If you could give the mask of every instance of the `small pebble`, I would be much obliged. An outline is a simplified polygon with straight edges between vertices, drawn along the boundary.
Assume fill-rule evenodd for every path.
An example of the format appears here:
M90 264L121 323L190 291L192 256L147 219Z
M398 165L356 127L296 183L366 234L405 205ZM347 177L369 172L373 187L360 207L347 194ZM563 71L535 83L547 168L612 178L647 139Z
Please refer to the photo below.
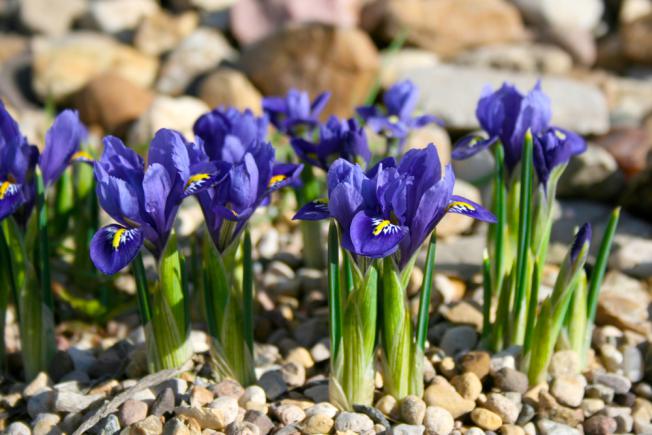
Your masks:
M597 383L608 387L612 389L615 393L622 394L629 392L631 388L631 381L624 376L612 373L599 373L594 375L593 380Z
M622 366L624 375L633 383L639 382L643 379L645 368L643 356L640 350L635 346L626 346L623 350L623 362Z
M472 372L482 381L490 372L491 360L490 353L483 351L472 351L462 356L460 360L459 364L463 372Z
M191 388L190 397L190 402L191 406L201 407L213 401L215 395L209 389L196 385Z
M238 416L239 408L238 403L236 399L232 397L224 396L225 397L220 397L211 402L208 407L212 409L221 411L226 425L230 424L236 420Z
M586 380L583 375L576 374L574 375L560 376L554 379L551 388L551 393L561 404L572 407L579 407L583 398L586 385Z
M601 410L604 409L605 405L604 401L600 399L589 398L585 398L580 405L580 407L584 413L584 416L588 418L589 417L595 414Z
M133 424L130 428L129 435L150 435L161 434L163 430L163 425L160 417L154 416L149 416L143 420Z
M7 428L5 434L8 435L31 435L31 429L25 423L21 422L12 422Z
M535 417L536 411L534 407L528 402L523 403L516 423L520 426L524 426L528 423Z
M586 387L585 396L589 398L595 398L603 400L603 402L608 403L612 402L615 394L613 389L605 385L597 384L593 384Z
M379 410L385 415L391 418L395 419L399 419L399 405L397 399L390 395L384 395L376 402L375 407Z
M367 415L363 414L348 412L340 412L335 419L335 431L351 431L360 433L373 430L374 423Z
M244 421L252 424L256 426L260 435L266 435L274 429L274 424L271 419L260 411L252 410L247 410L244 416Z
M150 415L160 416L173 411L175 407L175 397L174 393L172 389L168 387L159 392L157 396L153 402L150 408Z
M477 375L473 372L467 372L454 377L451 381L451 383L462 397L468 400L475 401L482 392L482 384Z
M502 426L502 420L500 416L495 413L484 408L475 408L471 413L471 418L475 424L476 424L482 429L494 431L498 429Z
M338 409L333 405L328 402L320 402L304 410L307 417L320 414L328 416L329 418L333 418L337 415Z
M571 350L562 350L554 353L550 361L549 370L550 375L554 378L573 375L580 373L581 366L579 358L576 352Z
M537 426L541 435L581 435L580 431L574 428L567 425L550 420L546 419L541 419L537 421Z
M266 394L264 389L257 385L253 385L246 388L243 393L238 400L239 405L246 409L247 403L251 402L257 404L266 404L267 399Z
M447 435L454 429L454 420L450 412L443 408L435 406L430 406L426 408L425 416L423 420L426 435Z
M511 424L504 424L500 429L500 431L501 435L525 435L525 432L523 428L519 426Z
M146 418L148 414L148 407L146 403L131 399L127 399L122 405L118 413L118 418L120 423L122 427L125 427L142 420Z
M364 405L354 404L353 407L354 411L369 416L377 427L379 425L383 427L383 430L391 430L391 425L385 416L379 410L374 407Z
M273 408L272 409L275 417L284 425L288 425L294 423L300 422L304 419L306 415L303 409L298 406L294 405L281 405Z
M528 382L527 375L521 372L511 368L506 367L497 371L493 376L496 387L503 391L517 392L523 394L528 390Z
M490 393L487 399L483 406L501 417L503 423L512 424L516 422L519 416L520 408L517 404L503 395L496 393Z
M394 435L421 435L424 433L425 427L422 425L399 424L393 427L392 431Z
M57 426L62 419L56 414L47 413L43 413L38 415L32 422L32 435L56 435L61 433L59 427Z
M584 431L586 435L606 435L614 433L617 429L617 423L614 418L602 415L595 415L584 421L583 425Z
M455 326L446 330L440 344L440 348L449 356L454 356L463 351L467 351L473 349L477 342L477 334L474 327L464 325L462 326Z
M421 425L425 416L426 408L425 402L419 397L412 395L408 395L400 402L400 413L403 421L410 425Z
M334 425L334 420L328 416L323 414L316 414L308 417L302 422L301 427L303 433L309 435L324 434L328 434L332 429Z

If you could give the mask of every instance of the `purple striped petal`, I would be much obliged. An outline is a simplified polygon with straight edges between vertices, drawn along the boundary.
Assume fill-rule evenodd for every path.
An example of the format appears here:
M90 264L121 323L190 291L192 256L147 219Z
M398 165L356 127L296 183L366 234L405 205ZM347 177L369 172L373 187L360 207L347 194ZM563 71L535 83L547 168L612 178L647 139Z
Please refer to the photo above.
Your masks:
M137 228L127 228L116 224L112 224L102 228L96 233L91 241L90 252L91 259L98 270L105 274L110 275L117 272L129 264L138 253L143 243L143 234L141 230Z
M399 243L407 234L409 230L405 227L397 225L388 220L381 217L369 216L363 211L359 211L354 217L351 223L350 230L350 237L354 252L360 255L372 258L381 258L393 254L399 247Z
M452 213L463 214L482 221L492 223L496 223L497 221L495 215L480 205L470 200L460 196L455 195L451 195L447 208L447 212Z
M305 205L294 215L293 220L307 220L311 221L327 219L330 215L328 203L328 199L324 198L320 198L310 202Z

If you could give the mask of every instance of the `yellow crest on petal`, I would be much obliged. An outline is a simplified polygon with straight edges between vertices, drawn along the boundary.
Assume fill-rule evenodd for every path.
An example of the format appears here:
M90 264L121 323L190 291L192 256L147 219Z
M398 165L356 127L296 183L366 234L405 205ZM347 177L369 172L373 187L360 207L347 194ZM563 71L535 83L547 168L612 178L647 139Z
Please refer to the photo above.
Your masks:
M269 183L268 182L268 187L272 187L280 183L288 178L286 175L280 174L271 177Z
M210 174L204 173L199 173L193 175L189 177L184 187L184 191L186 191L194 189L202 184L202 183L211 178Z
M374 236L378 236L384 229L388 227L392 223L388 220L385 220L375 219L371 222L373 222L373 232L372 232Z
M467 202L461 201L453 201L447 205L447 210L452 210L458 212L462 212L475 211L476 209L473 205Z
M81 151L79 151L75 152L71 157L71 162L77 161L88 162L92 162L95 160L94 159L88 152L79 150Z
M114 250L118 250L120 246L123 241L123 239L127 230L124 228L119 228L114 234L112 240L112 246Z

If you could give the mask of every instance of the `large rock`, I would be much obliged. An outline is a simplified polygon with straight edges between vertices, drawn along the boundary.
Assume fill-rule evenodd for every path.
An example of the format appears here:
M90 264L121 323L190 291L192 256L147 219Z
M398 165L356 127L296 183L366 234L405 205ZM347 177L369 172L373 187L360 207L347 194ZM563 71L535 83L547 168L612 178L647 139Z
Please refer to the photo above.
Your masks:
M199 17L196 13L191 11L177 15L173 15L161 10L156 13L146 16L142 21L138 27L134 39L134 45L141 51L148 54L156 56L160 55L176 47L180 42L197 28L199 21Z
M363 103L376 78L379 65L379 58L377 50L368 36L360 30L337 28L325 25L306 25L286 29L255 44L242 53L241 62L244 72L265 95L283 95L292 87L306 90L313 96L324 91L332 91L332 96L327 107L327 111L341 116L350 116L356 106Z
M628 181L628 185L621 202L630 210L652 221L652 158L648 158L648 167Z
M185 135L188 140L194 140L194 135L192 129L194 123L198 117L209 110L209 107L202 101L193 97L187 96L178 97L158 96L153 101L149 108L139 119L132 128L129 135L129 140L131 144L138 145L149 143L155 132L162 128L168 128L178 130Z
M504 82L511 82L522 92L526 92L533 87L537 80L541 78L543 91L549 96L552 103L553 115L552 123L572 130L582 134L604 134L609 128L609 115L605 97L596 86L563 77L501 71L479 68L470 68L448 65L441 65L436 67L419 69L404 72L401 79L410 78L420 87L423 107L425 112L434 114L443 119L448 129L462 129L467 130L479 128L475 113L477 102L485 85L490 84L495 90Z
M137 27L144 17L154 14L160 10L158 3L154 0L96 0L91 3L90 10L92 18L101 31L109 33L116 33L122 31L131 30Z
M285 25L291 24L311 22L330 24L341 27L355 27L357 23L362 1L358 0L281 0L271 1L249 0L239 0L232 6L230 13L230 26L233 33L241 44L250 44L267 36Z
M105 131L113 133L121 133L124 126L139 118L152 102L153 94L147 89L141 87L115 74L107 73L92 79L73 99L74 106L79 110L81 119L88 125L96 124L101 126Z
M599 296L596 320L596 324L610 324L620 328L630 329L642 333L646 333L650 329L647 323L649 316L647 308L650 303L650 297L645 288L644 284L621 273L615 271L607 273Z
M231 107L235 107L241 110L250 109L257 114L262 113L262 97L260 93L247 78L246 76L239 71L227 68L220 68L209 75L202 81L199 93L199 97L211 107L217 107L222 106Z
M576 28L586 30L593 30L600 22L604 7L602 0L576 0L572 1L562 0L511 0L522 12L527 19L538 24L546 27L569 28Z
M631 240L630 242L621 246L612 256L609 263L616 269L624 271L630 275L645 279L652 277L652 240L640 238Z
M389 87L397 81L406 71L410 71L415 69L436 67L440 63L439 58L435 53L425 50L417 48L404 48L397 51L386 50L381 53L381 63L380 80L383 87Z
M87 5L85 0L23 0L19 2L20 8L20 17L22 24L30 30L35 32L53 36L57 36L65 34L71 26L74 20L82 15L86 11Z
M179 95L200 75L209 71L217 66L222 60L234 58L236 53L223 35L216 31L208 28L199 28L188 36L175 48L162 66L156 88L159 92L171 95Z
M574 64L570 55L556 46L536 43L513 43L511 44L498 44L479 48L466 52L455 58L455 63L475 67L485 67L528 72L561 74L569 72Z
M560 196L575 197L581 197L605 201L616 199L625 187L625 178L623 172L619 170L617 162L607 150L593 144L589 144L585 152L571 159L559 182L557 190Z
M367 18L366 27L377 28L381 36L388 40L392 40L403 31L407 30L407 41L420 47L425 48L445 57L451 57L471 48L523 39L525 33L519 13L513 6L502 0L382 0L372 5L366 13Z
M32 49L34 53L33 72L33 88L41 99L53 98L54 102L59 102L82 88L95 77L105 72L109 71L141 87L149 87L153 82L157 74L158 62L156 58L143 54L132 48L121 44L109 37L93 33L80 32L70 34L63 37L50 39L38 38L33 41Z

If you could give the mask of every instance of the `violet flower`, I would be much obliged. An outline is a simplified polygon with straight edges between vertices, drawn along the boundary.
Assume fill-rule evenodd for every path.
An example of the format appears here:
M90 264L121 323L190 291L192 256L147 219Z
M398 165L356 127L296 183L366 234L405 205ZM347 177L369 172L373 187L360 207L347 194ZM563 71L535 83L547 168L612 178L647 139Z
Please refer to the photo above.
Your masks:
M27 140L20 131L19 127L0 101L0 221L22 209L21 215L28 216L33 206L35 197L34 171L38 160L38 149L34 146L29 144ZM23 223L23 219L18 219Z
M45 138L45 147L39 159L39 165L42 171L44 184L48 186L57 181L71 162L78 161L89 163L93 161L92 157L85 152L80 150L81 142L86 139L88 133L85 127L80 121L78 113L72 110L64 110L55 119L52 125L47 132Z
M372 130L390 139L397 140L400 147L404 144L411 130L419 128L431 123L443 124L438 118L432 115L413 116L419 97L419 90L411 80L407 80L396 83L383 94L383 105L362 106L357 109L358 114Z
M540 81L535 86L527 95L523 95L513 86L506 83L494 93L489 85L484 88L476 109L476 116L483 130L488 134L488 138L483 138L473 134L463 138L455 144L452 154L454 159L465 159L490 146L500 140L504 148L505 163L510 173L520 161L526 131L530 129L534 136L544 132L548 127L552 115L549 98L542 92Z
M208 229L218 250L222 252L238 237L248 220L258 207L265 204L270 193L283 187L297 183L303 165L275 163L274 150L271 144L265 140L266 121L262 118L257 118L249 110L242 112L231 108L213 110L199 118L194 127L195 134L202 139L204 151L210 160L230 163L228 175L223 182L211 189L205 190L198 195Z
M327 171L330 165L339 157L349 161L367 164L372 157L364 130L355 119L341 120L332 115L326 123L319 126L319 139L315 142L300 138L292 138L291 144L299 158L310 165L315 166Z
M586 149L587 145L583 138L575 133L564 129L551 127L534 137L533 159L534 165L539 181L543 186L547 186L549 177L554 168L560 165L566 164L573 156L583 153Z
M97 268L105 274L115 273L130 263L145 243L157 259L164 250L181 202L187 196L199 193L224 180L231 165L224 162L210 162L199 145L188 143L180 133L173 130L161 129L155 135L150 145L147 166L138 154L124 145L118 138L109 136L104 139L104 153L95 165L96 189L100 205L118 223L105 226L96 233L91 242L91 258Z
M310 131L319 124L319 117L328 102L331 94L328 92L321 93L311 103L307 92L296 90L298 89L290 89L285 97L267 97L263 98L262 106L264 112L268 117L273 125L280 131L292 137L301 137L308 131Z
M496 222L495 217L481 206L472 201L452 194L455 178L451 165L447 166L443 175L438 154L434 145L430 144L426 148L411 150L397 163L394 158L386 158L366 173L357 165L340 158L332 165L328 173L328 201L320 200L307 204L296 214L295 219L312 220L333 217L342 229L342 246L354 254L372 258L379 258L397 254L399 267L404 267L410 260L447 212L464 214L488 222Z

